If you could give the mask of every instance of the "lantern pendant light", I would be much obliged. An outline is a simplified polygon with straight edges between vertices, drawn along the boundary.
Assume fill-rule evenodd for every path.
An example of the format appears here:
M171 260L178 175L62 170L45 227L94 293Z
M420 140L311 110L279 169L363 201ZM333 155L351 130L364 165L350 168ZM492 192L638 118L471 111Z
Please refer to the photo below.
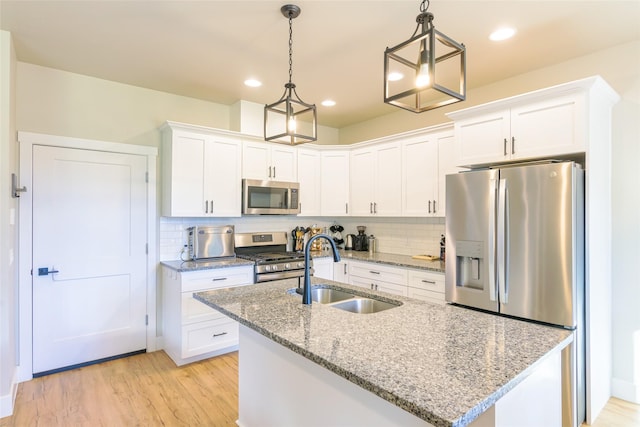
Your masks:
M317 140L317 116L315 104L309 104L302 101L296 92L296 86L292 81L292 20L299 16L301 9L295 5L289 4L281 7L281 12L289 21L289 81L284 85L285 89L282 96L277 102L265 105L264 112L264 140L285 144L296 145Z
M465 100L466 96L466 51L465 46L436 30L433 25L434 15L428 12L429 0L421 0L420 13L416 18L417 26L412 36L406 41L384 51L384 102L414 112L419 113Z

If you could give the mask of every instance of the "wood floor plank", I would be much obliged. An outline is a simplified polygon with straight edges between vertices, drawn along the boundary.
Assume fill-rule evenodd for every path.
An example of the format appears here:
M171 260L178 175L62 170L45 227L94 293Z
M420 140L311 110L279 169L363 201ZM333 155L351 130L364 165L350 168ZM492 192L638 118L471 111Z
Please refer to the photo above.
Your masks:
M238 416L238 356L236 352L179 367L162 351L129 357L37 378L19 385L13 416L0 419L0 427L135 426L200 426L235 427ZM612 397L592 427L640 427L640 406Z
M0 427L47 426L127 426L132 425L209 426L234 427L238 416L237 407L237 353L232 353L178 368L163 351L156 352L138 355L37 378L19 385L14 414L0 420Z

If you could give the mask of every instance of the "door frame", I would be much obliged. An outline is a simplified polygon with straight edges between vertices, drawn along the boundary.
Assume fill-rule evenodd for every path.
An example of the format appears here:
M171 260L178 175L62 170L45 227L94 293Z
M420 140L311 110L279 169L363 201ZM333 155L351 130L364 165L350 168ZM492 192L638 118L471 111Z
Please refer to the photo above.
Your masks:
M33 330L32 277L31 273L33 252L32 243L32 217L33 199L32 164L33 146L38 145L126 154L142 155L147 157L148 178L147 189L147 242L148 246L147 263L147 295L146 299L148 319L146 338L147 351L154 351L158 349L157 324L157 288L156 284L157 260L157 164L158 148L154 147L60 136L18 131L19 152L20 182L28 190L22 193L19 202L19 277L17 302L18 306L18 353L16 358L18 362L18 383L33 379Z

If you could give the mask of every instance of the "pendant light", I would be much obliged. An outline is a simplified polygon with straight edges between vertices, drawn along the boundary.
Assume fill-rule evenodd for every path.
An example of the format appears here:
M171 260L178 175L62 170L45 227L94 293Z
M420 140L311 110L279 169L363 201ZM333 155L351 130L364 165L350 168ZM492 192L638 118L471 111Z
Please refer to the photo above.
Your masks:
M466 96L466 51L465 46L436 30L433 25L434 15L428 12L429 0L422 0L419 14L416 19L417 25L413 35L407 40L391 48L386 49L384 55L384 102L414 112L419 113L465 100Z
M275 103L265 105L264 114L264 134L265 140L285 144L296 145L317 140L317 116L315 104L309 104L302 101L296 92L296 85L292 83L292 20L299 16L301 9L295 5L289 4L281 7L281 12L289 21L289 81L284 85L285 89L281 98Z

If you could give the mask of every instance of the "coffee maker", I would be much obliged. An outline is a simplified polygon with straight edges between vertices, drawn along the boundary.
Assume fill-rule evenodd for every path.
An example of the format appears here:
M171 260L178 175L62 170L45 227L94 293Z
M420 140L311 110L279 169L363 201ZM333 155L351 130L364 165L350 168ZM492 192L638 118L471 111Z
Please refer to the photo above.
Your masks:
M364 226L357 226L358 235L355 236L354 241L354 250L357 251L367 251L368 249L368 238L366 234L365 233L366 227Z

